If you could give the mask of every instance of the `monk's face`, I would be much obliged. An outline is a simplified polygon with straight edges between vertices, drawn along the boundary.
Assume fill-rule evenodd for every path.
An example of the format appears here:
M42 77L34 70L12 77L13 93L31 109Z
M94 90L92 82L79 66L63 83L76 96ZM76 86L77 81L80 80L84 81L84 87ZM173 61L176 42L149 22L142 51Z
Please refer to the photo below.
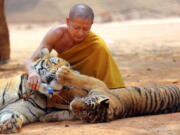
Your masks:
M77 18L73 18L75 19L71 20L68 18L66 19L69 33L71 37L74 41L74 42L78 43L84 40L87 36L90 30L92 23L92 21L87 19Z

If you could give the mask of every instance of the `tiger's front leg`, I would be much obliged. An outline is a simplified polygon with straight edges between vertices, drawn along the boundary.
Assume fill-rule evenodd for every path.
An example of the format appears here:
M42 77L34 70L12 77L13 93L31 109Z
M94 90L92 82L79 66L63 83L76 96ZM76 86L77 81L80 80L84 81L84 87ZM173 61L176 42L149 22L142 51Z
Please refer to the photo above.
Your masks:
M41 116L39 120L42 122L53 122L62 121L73 120L77 120L77 119L72 113L70 110L64 110L60 111L57 111L51 112L47 114Z
M38 121L40 117L46 113L46 97L43 95L36 92L28 98L26 99L21 99L17 101L11 103L4 106L1 106L0 111L0 133L15 133L19 131L23 125L31 123Z
M63 85L70 86L74 86L74 87L87 90L89 93L92 90L103 91L109 90L105 83L102 81L96 78L81 74L78 73L72 70L69 67L63 66L61 67L60 67L56 73L56 77L58 82L59 83Z

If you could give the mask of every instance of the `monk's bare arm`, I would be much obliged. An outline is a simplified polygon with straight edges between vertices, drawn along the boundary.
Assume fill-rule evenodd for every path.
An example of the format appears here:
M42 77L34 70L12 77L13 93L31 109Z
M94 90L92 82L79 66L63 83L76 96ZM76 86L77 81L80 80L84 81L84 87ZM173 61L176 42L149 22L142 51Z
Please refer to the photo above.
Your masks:
M40 58L41 50L43 48L48 48L49 52L50 51L54 48L53 47L57 40L61 38L63 34L63 30L60 28L52 28L45 36L41 42L39 46L35 51L31 57L25 60L25 69L29 76L28 81L29 86L33 89L38 89L40 84L40 77L36 72L32 65L33 62L39 58Z
M29 73L29 71L33 70L35 70L31 68L31 63L32 65L33 61L38 60L36 59L40 58L40 55L42 48L48 48L49 52L50 51L54 48L53 47L57 40L61 38L63 34L63 30L60 28L52 28L45 36L41 42L39 46L35 51L32 56L25 61L25 67L27 72Z

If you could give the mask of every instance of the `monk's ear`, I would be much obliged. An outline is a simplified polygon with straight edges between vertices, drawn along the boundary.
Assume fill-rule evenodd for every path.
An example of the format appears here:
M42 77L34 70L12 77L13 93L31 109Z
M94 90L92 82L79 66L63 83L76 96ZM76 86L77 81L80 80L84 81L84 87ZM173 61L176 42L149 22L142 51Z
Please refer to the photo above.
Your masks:
M45 57L49 57L50 56L50 52L49 52L48 48L43 48L41 51L40 56L41 58Z

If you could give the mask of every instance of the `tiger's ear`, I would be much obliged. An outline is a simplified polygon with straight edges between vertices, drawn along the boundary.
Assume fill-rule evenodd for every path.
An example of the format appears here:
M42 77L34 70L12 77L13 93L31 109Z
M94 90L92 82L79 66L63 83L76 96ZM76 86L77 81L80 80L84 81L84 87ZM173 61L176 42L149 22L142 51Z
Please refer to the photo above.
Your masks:
M100 96L98 100L98 103L103 106L107 108L109 107L109 106L110 100L109 102L110 99L109 98L104 96Z
M41 58L45 57L49 57L50 56L50 52L49 52L48 48L43 48L41 51L40 56Z

